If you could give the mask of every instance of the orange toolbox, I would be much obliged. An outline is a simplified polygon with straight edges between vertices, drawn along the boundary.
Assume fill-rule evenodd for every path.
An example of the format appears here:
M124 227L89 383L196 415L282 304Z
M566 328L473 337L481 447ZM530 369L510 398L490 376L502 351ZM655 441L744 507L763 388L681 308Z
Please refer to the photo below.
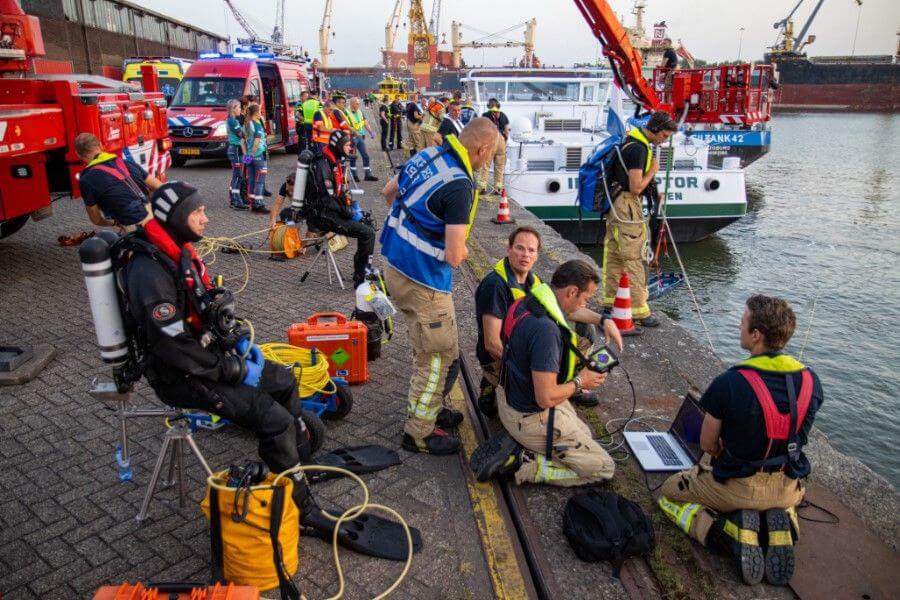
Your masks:
M207 587L203 584L194 582L148 584L148 588L139 582L132 586L127 582L117 586L102 586L95 594L92 600L260 600L260 593L256 587L227 584L217 584Z
M329 362L329 376L343 378L350 384L365 383L368 379L367 341L368 329L362 321L348 320L344 315L334 312L316 313L309 317L306 323L295 323L288 328L288 344L321 352Z

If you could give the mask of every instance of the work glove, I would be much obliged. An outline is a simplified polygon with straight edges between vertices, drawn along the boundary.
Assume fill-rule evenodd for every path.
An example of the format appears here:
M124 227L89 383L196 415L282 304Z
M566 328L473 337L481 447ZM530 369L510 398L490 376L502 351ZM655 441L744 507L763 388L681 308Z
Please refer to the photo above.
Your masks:
M246 369L246 374L241 384L253 387L258 387L265 361L258 345L254 344L250 345L249 337L243 337L235 346L235 350L239 356L243 356L245 352L247 353L244 361Z
M242 160L242 161L244 165L248 165L252 164L253 160L253 157L249 154L245 154Z

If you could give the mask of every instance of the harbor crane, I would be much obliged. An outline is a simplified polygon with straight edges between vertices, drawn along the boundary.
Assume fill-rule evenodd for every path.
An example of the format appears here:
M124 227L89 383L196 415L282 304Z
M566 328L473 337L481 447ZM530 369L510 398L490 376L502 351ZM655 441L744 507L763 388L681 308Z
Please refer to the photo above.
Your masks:
M536 19L530 20L513 26L501 31L489 34L478 30L455 21L451 22L452 68L461 68L462 63L461 54L461 48L501 48L520 47L524 48L523 66L530 68L534 66L534 47L535 41ZM521 27L525 27L524 41L520 41L503 38L504 34ZM462 42L461 28L469 29L485 36L469 42ZM504 41L483 41L500 37Z
M429 30L425 19L425 15L421 0L411 0L408 16L409 20L409 34L408 41L412 62L412 73L418 85L427 86L430 80L431 67L436 61L436 53L435 38Z
M432 9L429 24L429 30L436 41L439 37L440 21L441 9L442 5L441 0L433 0Z
M384 66L389 69L401 66L395 61L394 52L396 39L402 16L402 0L396 0L394 6L390 19L385 26L385 45L382 50Z
M330 39L332 35L332 24L333 0L326 0L322 22L319 30L320 64L322 69L328 68L328 56L334 52L330 48Z

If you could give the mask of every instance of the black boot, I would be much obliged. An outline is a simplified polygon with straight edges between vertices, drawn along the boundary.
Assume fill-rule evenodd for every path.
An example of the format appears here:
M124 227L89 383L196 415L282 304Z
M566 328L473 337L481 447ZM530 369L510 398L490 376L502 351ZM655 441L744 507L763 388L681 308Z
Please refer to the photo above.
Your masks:
M504 432L493 436L478 446L471 456L470 467L475 474L477 480L483 482L495 477L504 477L515 473L522 465L524 454L524 448L515 441L505 430Z
M436 427L432 434L428 435L421 441L417 441L410 435L404 432L401 444L403 448L409 451L414 452L436 455L448 455L455 454L459 451L460 445L459 439L451 436L441 429Z
M480 393L477 401L477 405L480 411L486 416L490 418L496 417L498 413L497 407L496 392L495 388L483 377L480 384Z
M463 413L449 408L442 408L438 414L436 420L435 425L440 428L444 429L457 428L462 422L464 420Z
M733 557L736 567L746 584L754 585L762 581L764 574L764 562L763 551L759 544L760 516L759 512L754 510L739 510L716 519L708 533L706 541L707 546L718 549Z

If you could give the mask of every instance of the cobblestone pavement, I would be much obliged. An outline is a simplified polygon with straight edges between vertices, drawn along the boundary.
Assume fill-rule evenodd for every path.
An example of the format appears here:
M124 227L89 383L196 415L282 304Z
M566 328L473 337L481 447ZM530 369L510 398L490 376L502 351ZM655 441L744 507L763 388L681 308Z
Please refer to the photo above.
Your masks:
M94 401L87 393L92 377L105 371L99 358L76 249L57 246L56 237L91 228L80 202L66 199L56 202L53 217L27 226L13 237L0 242L0 343L53 345L58 355L38 378L22 386L0 387L0 594L5 600L91 597L98 585L129 580L207 580L209 551L208 528L197 505L204 491L203 472L190 455L185 461L189 502L179 510L172 490L159 491L142 526L134 521L165 428L156 418L131 423L130 440L136 483L119 483L114 463L116 424L108 407ZM394 507L422 530L425 544L396 598L487 598L493 595L459 457L421 457L401 450L403 465L366 477L374 500ZM251 318L261 341L286 341L286 327L318 311L335 310L350 314L354 292L329 285L324 263L302 284L298 279L311 258L279 263L255 253L250 260L249 284L238 296L239 311ZM353 388L355 408L343 421L329 423L326 449L367 442L399 448L410 355L402 322L381 358L370 364L370 383ZM184 179L203 190L210 220L208 235L235 235L265 228L267 216L233 212L227 208L228 168L224 162L198 161L170 171L170 179ZM328 544L303 538L298 579L303 590L315 599L335 592L337 581ZM343 553L349 598L369 598L389 585L403 565ZM219 431L196 434L197 443L214 470L256 457L254 438L230 426ZM317 497L346 506L356 501L348 484L334 482L316 485ZM230 285L239 285L244 272L239 256L217 254L211 270L231 278ZM295 164L292 157L276 152L270 164L268 187L275 192ZM365 201L381 220L384 214L379 183L366 186ZM348 281L354 241L336 255ZM138 404L158 404L145 383L135 392ZM263 245L263 233L248 239L257 249ZM376 161L376 174L386 177L386 165Z

